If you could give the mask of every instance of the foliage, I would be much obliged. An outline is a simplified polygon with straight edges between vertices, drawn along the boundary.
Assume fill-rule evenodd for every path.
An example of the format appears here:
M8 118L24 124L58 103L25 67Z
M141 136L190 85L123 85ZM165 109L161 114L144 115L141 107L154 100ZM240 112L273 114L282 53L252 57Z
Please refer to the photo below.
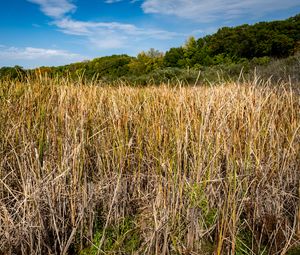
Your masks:
M287 255L299 255L300 253L300 245L296 246L290 249L287 253Z
M134 222L131 218L127 217L118 223L111 226L106 229L105 233L105 237L103 245L101 246L100 253L98 248L100 244L104 234L103 228L96 231L92 240L92 244L88 247L79 252L80 255L91 255L116 253L121 254L131 254L136 251L140 248L141 244L140 236Z
M23 67L19 66L16 66L12 67L4 67L0 68L0 79L9 79L7 80L16 79L21 79L22 76L25 75L25 71L24 71Z
M163 64L163 53L160 52L154 49L151 49L147 52L142 52L138 54L137 58L132 60L128 65L130 73L136 75L142 75L161 68Z
M250 69L254 70L256 66L266 66L277 59L287 58L296 55L300 49L300 14L285 20L269 22L262 22L252 25L245 24L237 27L224 27L219 29L216 33L197 39L193 37L188 38L186 42L182 46L168 50L165 54L157 50L152 48L148 51L139 53L135 58L127 55L116 55L97 58L90 61L85 61L57 67L42 67L32 70L26 70L17 66L13 68L9 67L4 67L0 69L0 79L17 79L21 80L25 75L46 75L50 77L67 77L78 80L99 80L107 82L113 82L120 79L125 80L139 84L147 84L149 80L153 81L157 84L170 81L166 79L169 75L172 68L175 74L171 79L176 79L180 76L184 82L193 83L197 79L198 73L188 70L208 70L221 69L233 79L242 70L251 73ZM220 77L215 73L210 77ZM181 69L180 73L175 69Z
M215 34L206 36L197 40L193 37L189 38L183 47L173 48L166 53L166 57L165 65L171 67L178 67L187 66L192 67L198 64L207 66L217 64L224 64L232 62L237 62L243 58L251 60L253 58L267 57L280 58L291 56L299 50L300 32L300 15L282 21L262 22L252 25L243 25L236 27L224 27L218 30Z

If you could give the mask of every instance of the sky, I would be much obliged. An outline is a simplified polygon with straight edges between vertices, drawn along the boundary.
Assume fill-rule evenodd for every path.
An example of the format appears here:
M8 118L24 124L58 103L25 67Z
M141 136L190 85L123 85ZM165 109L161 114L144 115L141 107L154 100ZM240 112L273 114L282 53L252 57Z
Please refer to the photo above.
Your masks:
M252 24L262 21L268 21L285 19L300 13L300 0L181 0L0 0L0 67L20 65L26 68L34 68L40 66L55 66L116 54L127 54L135 57L139 52L154 48L164 52L173 47L177 47L183 44L189 36L201 37L215 32L223 26L234 26L247 23Z

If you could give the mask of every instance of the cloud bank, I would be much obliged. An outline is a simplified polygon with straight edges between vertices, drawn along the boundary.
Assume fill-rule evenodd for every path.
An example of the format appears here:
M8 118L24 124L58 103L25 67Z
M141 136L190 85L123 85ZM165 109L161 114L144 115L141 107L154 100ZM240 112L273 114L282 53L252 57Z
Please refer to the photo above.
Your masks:
M300 6L300 2L293 0L284 0L286 1L278 0L238 0L185 0L145 0L142 4L142 8L145 13L152 14L158 14L174 16L187 19L191 19L200 22L210 22L220 20L230 20L239 18L243 16L256 17L274 11L291 8L296 6Z
M11 47L7 47L3 46L1 47L0 48L0 58L12 59L21 60L26 60L43 59L47 59L59 57L65 58L71 60L77 59L81 57L79 54L70 53L70 52L64 50L50 49L39 48L27 47L23 48Z
M32 3L39 5L42 12L47 16L51 17L54 20L50 23L56 26L58 30L66 34L80 36L86 38L88 43L97 49L116 49L130 47L134 41L135 42L149 39L168 40L178 36L186 36L181 34L158 29L147 29L139 27L135 25L117 22L98 22L77 20L70 17L70 14L76 10L76 6L69 0L26 0ZM105 3L112 4L123 0L106 0ZM137 2L137 0L132 0L131 3Z
M30 47L13 47L2 45L0 47L0 66L5 66L9 65L12 66L16 65L20 65L27 68L32 68L45 65L47 66L68 64L74 62L81 61L87 58L79 54L76 54L65 50L55 49L40 48Z
M62 17L66 14L72 12L73 12L76 10L76 6L70 1L66 0L27 0L27 1L32 3L37 4L40 6L40 10L47 16L54 18L58 18Z

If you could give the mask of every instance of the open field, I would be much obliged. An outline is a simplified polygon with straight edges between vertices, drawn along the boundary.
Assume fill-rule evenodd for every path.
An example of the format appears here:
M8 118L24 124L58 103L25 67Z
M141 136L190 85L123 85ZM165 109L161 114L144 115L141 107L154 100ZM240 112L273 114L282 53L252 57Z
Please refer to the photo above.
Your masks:
M85 255L108 254L286 254L299 254L300 236L300 204L299 200L300 164L300 96L288 85L281 85L275 88L257 82L240 84L225 84L214 87L180 87L172 88L165 85L143 88L120 87L116 88L77 84L73 85L65 81L41 79L21 82L4 81L0 82L0 254L78 254Z

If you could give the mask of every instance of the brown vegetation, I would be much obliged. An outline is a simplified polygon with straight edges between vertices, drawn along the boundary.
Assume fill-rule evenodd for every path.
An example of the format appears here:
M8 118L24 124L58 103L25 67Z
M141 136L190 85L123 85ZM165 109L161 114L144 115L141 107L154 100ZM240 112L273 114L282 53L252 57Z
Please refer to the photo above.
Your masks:
M240 84L226 84L215 87L171 88L164 85L158 87L138 88L123 87L115 88L90 85L72 85L63 80L40 79L21 82L2 81L0 85L0 254L228 254L285 254L293 247L299 246L300 117L300 97L287 85L282 85L277 88L252 83ZM116 235L112 226L118 226Z

